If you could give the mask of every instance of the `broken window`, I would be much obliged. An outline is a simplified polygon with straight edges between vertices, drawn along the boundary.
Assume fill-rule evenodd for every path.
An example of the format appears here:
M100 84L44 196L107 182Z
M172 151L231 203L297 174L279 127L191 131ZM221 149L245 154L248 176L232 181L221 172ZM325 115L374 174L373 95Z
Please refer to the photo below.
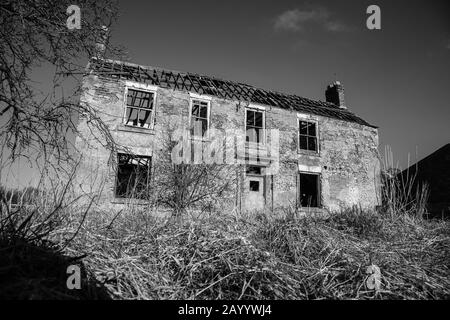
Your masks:
M263 135L264 129L264 112L255 110L246 110L246 141L256 143L264 143Z
M118 167L116 181L116 197L127 198L148 199L150 189L151 157L147 156L136 156L128 154L118 153Z
M299 183L300 205L303 207L319 207L320 203L320 182L318 174L312 174L300 173L299 178L300 179Z
M209 106L209 102L205 101L197 100L191 100L191 123L190 121L191 128L191 136L196 137L204 137L206 133L209 128L209 121L208 117L209 113L208 110Z
M151 128L152 120L152 115L154 108L154 93L152 92L137 90L129 88L127 90L126 112L125 119L125 124L127 125L140 127L145 128Z
M301 150L318 151L317 138L317 127L315 122L311 122L300 120L299 123L299 147Z

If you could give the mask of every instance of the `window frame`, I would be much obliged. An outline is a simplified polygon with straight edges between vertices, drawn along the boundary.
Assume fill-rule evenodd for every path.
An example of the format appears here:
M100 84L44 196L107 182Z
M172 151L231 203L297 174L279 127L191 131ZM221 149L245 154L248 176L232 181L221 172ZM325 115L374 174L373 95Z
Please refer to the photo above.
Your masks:
M245 108L244 124L245 132L245 144L248 145L258 146L259 145L266 145L266 111L264 107L254 106L251 105ZM263 127L261 128L262 130L262 141L259 142L247 141L247 111L260 112L262 113L263 117L262 121Z
M248 177L261 177L265 176L265 172L266 166L258 165L249 164L245 164L245 176ZM250 167L255 167L259 168L259 173L253 173L247 171L249 171L248 168Z
M211 103L211 99L191 95L190 97L189 106L189 123L188 121L189 129L189 135L191 139L200 140L208 140L210 137L210 123ZM206 117L207 122L206 135L204 136L196 136L192 134L191 135L192 116L193 102L195 101L206 102L207 104L207 119ZM198 117L194 117L197 118L203 119L205 118Z
M127 127L131 128L135 128L145 130L154 130L155 122L156 111L157 93L157 88L154 86L144 85L146 84L131 83L127 82L125 86L123 104L123 111L122 124ZM127 105L128 95L128 90L130 89L137 91L145 92L153 94L153 109L151 109L151 114L150 125L148 128L137 125L127 124L126 117L128 108L132 108L140 110L148 110L148 109L136 107L129 106Z
M115 199L119 199L126 200L124 199L141 200L146 201L149 199L143 199L134 197L124 196L118 195L118 191L119 169L119 165L120 167L119 159L119 155L124 155L128 156L132 158L144 158L148 159L149 163L149 166L147 172L147 185L151 184L151 180L153 175L153 156L149 155L133 154L121 152L116 152L117 162L117 168L115 174L114 193L114 197ZM127 191L126 195L128 193L128 189Z
M248 164L249 163L245 164L245 169L244 174L245 172L246 184L248 181L248 191L249 193L254 192L258 193L262 192L263 198L264 196L264 200L266 203L266 171L267 167L263 165L256 165ZM247 167L258 167L260 172L258 173L251 173L247 172ZM251 190L250 186L252 182L257 182L259 186L257 191Z
M316 154L320 154L320 148L319 129L319 125L318 120L314 119L308 119L300 117L297 118L298 123L297 130L297 137L298 141L297 146L299 152L302 153ZM303 149L301 148L300 141L300 137L302 136L306 136L307 138L314 137L316 140L316 148L315 150ZM312 123L315 125L316 135L314 136L302 134L300 132L300 128L301 122Z
M322 203L322 179L321 181L322 176L321 172L301 171L299 171L298 174L298 195L297 199L298 203L298 208L310 208L319 209L323 208ZM304 175L315 175L317 178L317 206L313 207L303 207L301 203L301 177L302 173Z
M255 192L259 193L260 192L261 184L260 186L260 181L258 180L249 180L249 192ZM252 184L256 184L255 183L257 184L257 190L253 190L252 188Z

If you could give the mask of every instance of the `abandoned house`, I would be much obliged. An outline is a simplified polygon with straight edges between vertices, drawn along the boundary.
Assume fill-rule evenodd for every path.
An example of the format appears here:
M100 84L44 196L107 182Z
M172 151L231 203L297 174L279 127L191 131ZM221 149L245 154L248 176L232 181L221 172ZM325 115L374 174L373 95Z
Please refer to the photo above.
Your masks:
M109 129L113 138L128 151L118 151L115 155L118 167L112 169L108 161L110 155L101 142L91 141L88 148L81 138L77 138L77 147L85 157L80 167L82 173L80 185L84 189L102 185L101 202L105 205L114 205L133 200L128 191L130 180L136 189L139 184L146 185L151 181L153 167L159 162L158 153L160 134L166 130L168 118L178 118L179 125L189 127L193 124L201 126L200 136L204 136L209 129L227 130L231 129L242 130L245 134L244 148L262 150L269 145L268 131L278 130L278 149L274 152L252 159L252 153L246 153L239 165L232 192L220 203L244 210L274 210L285 206L332 211L355 205L365 208L373 208L379 203L379 178L378 133L377 128L354 114L345 103L343 85L337 81L328 86L325 93L326 101L316 101L298 96L257 88L250 85L192 73L180 72L104 59L91 59L83 80L83 91L79 100L96 110ZM87 134L87 119L81 117L78 130ZM279 163L274 173L267 169L276 159Z

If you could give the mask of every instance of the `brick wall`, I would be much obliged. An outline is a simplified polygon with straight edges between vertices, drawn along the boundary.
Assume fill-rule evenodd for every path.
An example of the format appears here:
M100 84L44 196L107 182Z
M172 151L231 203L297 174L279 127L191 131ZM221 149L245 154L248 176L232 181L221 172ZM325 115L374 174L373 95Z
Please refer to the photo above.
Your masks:
M307 114L299 114L295 111L265 106L266 118L266 129L280 129L280 166L278 174L266 177L265 187L265 208L274 209L297 203L297 195L298 171L312 170L320 173L321 187L321 202L325 209L334 210L353 205L372 208L378 204L379 173L378 144L378 136L377 129L349 122ZM113 137L121 146L128 146L135 154L155 156L159 146L158 142L166 127L168 122L186 123L188 118L190 96L188 92L161 88L157 89L155 124L154 130L130 129L123 125L125 81L89 75L84 78L84 89L80 99L82 103L86 103L96 109L110 130ZM89 138L89 146L85 144L81 138L77 138L76 143L77 148L84 157L80 170L78 186L88 190L103 187L100 202L109 206L117 201L114 196L115 172L108 164L109 154L99 141ZM245 129L245 110L246 102L227 100L211 97L210 121L211 126L218 129ZM320 151L316 154L308 153L298 150L298 119L310 119L318 122ZM245 178L242 165L239 170L240 178L228 204L232 206L245 207ZM90 135L85 118L80 118L79 129L85 137Z

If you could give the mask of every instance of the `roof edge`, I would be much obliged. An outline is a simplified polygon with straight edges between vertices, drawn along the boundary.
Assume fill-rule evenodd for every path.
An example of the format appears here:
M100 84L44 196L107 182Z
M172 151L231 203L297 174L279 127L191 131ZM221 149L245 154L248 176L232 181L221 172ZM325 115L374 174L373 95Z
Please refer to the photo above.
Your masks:
M273 90L256 87L252 85L224 79L214 76L205 75L152 66L138 64L131 62L104 58L92 57L87 64L86 69L89 73L89 70L93 71L92 67L94 63L108 63L114 65L121 65L133 68L142 69L149 71L155 71L165 73L177 74L188 77L196 77L202 79L206 79L226 83L233 83L239 86L243 86L248 90L260 91L265 92L273 96L278 96L285 100L287 99L300 100L295 102L292 101L290 106L281 106L274 103L263 103L249 99L244 99L240 96L235 99L238 101L244 101L262 104L272 107L276 107L284 109L292 109L298 112L308 112L308 110L296 110L302 102L306 104L317 104L314 106L309 107L312 108L322 109L332 113L338 113L344 115L343 119L338 118L338 120L357 123L361 125L377 129L380 127L371 124L350 111L341 109L336 105L329 102L307 98L294 94L289 94ZM209 95L227 99L217 94L211 93ZM328 115L323 115L321 116L332 118L337 118L336 116ZM344 118L354 118L352 121ZM316 114L313 111L309 111L309 113Z

